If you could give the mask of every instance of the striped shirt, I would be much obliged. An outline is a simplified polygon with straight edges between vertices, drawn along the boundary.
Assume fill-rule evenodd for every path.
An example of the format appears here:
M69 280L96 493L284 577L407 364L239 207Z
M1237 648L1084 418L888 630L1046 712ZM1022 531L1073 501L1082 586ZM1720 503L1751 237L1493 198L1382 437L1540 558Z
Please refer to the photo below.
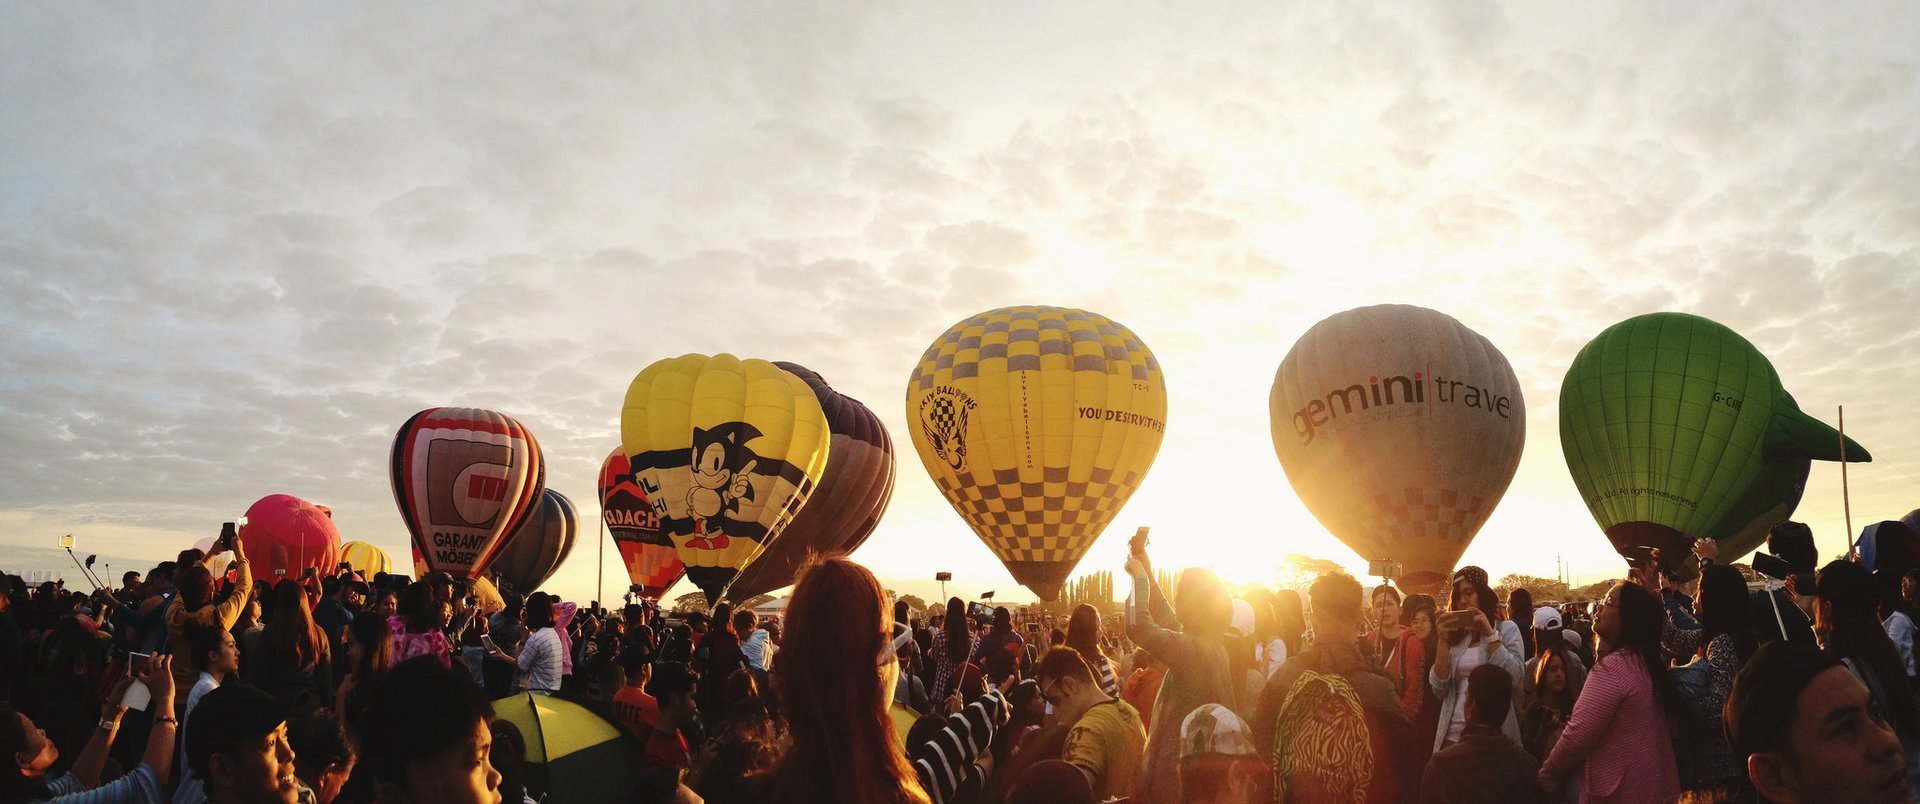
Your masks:
M985 752L995 732L1008 718L1004 700L997 689L989 688L985 694L961 711L947 717L947 724L934 739L926 743L912 747L909 756L919 780L934 804L943 804L956 792L967 777L979 755Z
M45 800L59 804L159 804L165 800L160 780L154 770L145 764L140 764L132 771L113 781L88 790L83 789L80 781L69 773L49 784L48 788L53 798Z
M540 628L529 635L518 657L520 687L537 692L555 692L561 689L565 652L557 631L552 628Z

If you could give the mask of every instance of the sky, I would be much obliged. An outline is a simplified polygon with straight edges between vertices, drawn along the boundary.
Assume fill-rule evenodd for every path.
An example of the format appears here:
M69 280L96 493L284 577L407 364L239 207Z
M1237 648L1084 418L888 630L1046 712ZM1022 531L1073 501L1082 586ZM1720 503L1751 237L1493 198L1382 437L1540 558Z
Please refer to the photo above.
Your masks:
M1003 305L1046 304L1095 310L1132 328L1164 365L1170 408L1157 464L1080 570L1118 570L1131 528L1151 524L1158 566L1210 565L1237 582L1269 578L1290 553L1365 565L1314 520L1288 486L1269 442L1266 399L1276 366L1315 321L1360 305L1409 302L1446 312L1487 337L1511 361L1524 389L1527 439L1516 480L1462 561L1549 577L1562 557L1577 582L1621 575L1621 566L1576 494L1558 443L1558 386L1579 347L1610 324L1648 311L1687 311L1729 324L1768 355L1803 408L1846 429L1876 460L1847 468L1853 529L1920 507L1920 340L1912 324L1920 287L1920 19L1907 3L1446 3L908 4L475 3L133 6L28 3L0 19L0 362L0 569L57 571L56 535L140 570L211 533L265 494L288 493L331 506L344 537L407 551L385 464L393 433L414 411L439 405L490 407L521 419L546 449L550 480L595 523L594 472L618 437L619 405L634 374L665 356L719 352L802 363L878 413L905 448L905 382L926 345L959 319ZM902 449L892 507L857 557L897 590L932 596L934 571L954 572L949 594L1021 596L1006 572L940 497L911 449ZM1800 512L1829 556L1848 542L1839 465L1816 462ZM549 585L578 600L593 597L601 545L585 537ZM626 586L611 549L601 575L609 592Z

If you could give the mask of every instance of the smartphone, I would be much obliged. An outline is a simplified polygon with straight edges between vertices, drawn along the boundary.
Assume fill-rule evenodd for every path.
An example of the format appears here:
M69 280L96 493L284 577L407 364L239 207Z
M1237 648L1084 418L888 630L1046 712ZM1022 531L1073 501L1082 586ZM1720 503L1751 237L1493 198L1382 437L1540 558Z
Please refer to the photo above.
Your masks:
M151 653L133 652L128 652L125 670L126 676L130 678L137 677L136 668L144 669L151 656Z
M215 552L221 552L230 548L237 537L236 522L224 522L220 534L216 542L216 548Z
M337 564L336 570L340 572L348 572L352 570L351 566L348 562L342 561Z
M1443 613L1440 617L1440 624L1443 629L1464 631L1471 629L1474 622L1472 611L1451 611Z
M317 576L317 568L311 567L306 567L302 574L302 578L311 578Z
M1788 562L1776 556L1765 553L1755 553L1752 559L1751 566L1758 573L1772 579L1784 581L1790 576L1794 574L1794 569Z
M1373 576L1390 579L1398 577L1401 573L1401 562L1389 560L1370 560L1368 574Z
M491 650L493 649L497 649L494 642L489 634L481 634L480 639L484 646Z
M1149 531L1149 526L1140 526L1129 542L1129 555L1140 555L1144 553L1149 541L1148 537Z
M75 545L75 537L70 534L63 534L58 537L58 546L62 549L72 549Z

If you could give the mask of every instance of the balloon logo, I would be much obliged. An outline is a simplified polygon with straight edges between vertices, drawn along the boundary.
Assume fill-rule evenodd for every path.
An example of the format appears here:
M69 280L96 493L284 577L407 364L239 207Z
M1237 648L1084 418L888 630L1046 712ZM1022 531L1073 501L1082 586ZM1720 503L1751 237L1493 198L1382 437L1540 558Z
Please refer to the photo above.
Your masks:
M579 528L577 509L567 497L554 489L546 488L534 512L509 539L492 566L492 570L504 583L507 589L525 594L535 591L548 580L568 556L576 541Z
M634 479L631 467L623 448L616 447L604 461L599 476L599 492L603 517L626 567L631 583L639 587L639 596L657 603L670 587L687 574L672 542L660 531L659 516Z
M1750 342L1720 323L1685 313L1657 313L1633 317L1610 327L1579 351L1563 383L1560 399L1560 438L1571 476L1596 521L1623 556L1643 546L1659 547L1678 570L1693 538L1719 539L1723 558L1731 560L1760 546L1771 526L1790 515L1799 498L1811 460L1840 460L1840 436L1834 429L1802 412L1783 388L1774 367ZM1844 450L1847 461L1869 461L1868 452L1849 439Z
M1315 324L1292 347L1276 373L1269 400L1272 443L1285 474L1304 504L1329 531L1366 559L1401 562L1400 585L1415 591L1438 590L1501 498L1518 467L1525 436L1524 406L1518 380L1505 357L1485 338L1444 313L1411 305L1379 305L1340 312Z
M660 529L673 544L689 576L711 602L717 602L736 575L779 535L819 484L827 463L830 433L814 392L799 378L766 361L692 354L653 363L639 373L629 387L622 413L622 441L637 483L659 518Z
M351 541L341 545L339 559L368 580L376 573L391 572L391 561L384 551L369 543L358 541Z
M827 466L820 485L785 530L740 574L728 591L729 598L740 601L789 585L809 556L849 555L872 534L890 499L896 472L892 440L877 416L863 404L834 390L819 374L796 364L776 361L775 365L802 379L814 391L832 434Z
M279 576L300 578L308 567L321 574L330 573L337 563L339 536L328 508L291 495L275 494L260 499L247 510L245 523L238 531L247 560L256 576L270 581Z
M532 513L544 485L544 462L537 442L520 422L497 412L467 408L432 408L413 415L398 431L391 452L391 479L396 502L411 533L415 555L428 571L445 571L456 579L481 578L504 547L506 541Z
M1129 329L1099 314L1070 308L1022 306L990 310L956 324L931 344L909 380L905 410L915 448L940 492L1018 580L1045 600L1054 600L1076 564L1144 479L1161 443L1168 400L1161 367L1150 351Z

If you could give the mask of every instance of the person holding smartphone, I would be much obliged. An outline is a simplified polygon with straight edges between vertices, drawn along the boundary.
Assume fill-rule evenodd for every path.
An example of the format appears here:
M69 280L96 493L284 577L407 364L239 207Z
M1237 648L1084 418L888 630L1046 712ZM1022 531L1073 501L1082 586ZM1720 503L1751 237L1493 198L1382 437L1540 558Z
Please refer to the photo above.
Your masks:
M1460 740L1467 726L1465 700L1468 676L1474 668L1483 665L1495 665L1506 671L1509 680L1519 678L1524 669L1522 661L1495 629L1498 599L1487 584L1487 574L1480 568L1468 565L1453 575L1448 611L1437 618L1438 637L1434 663L1429 675L1429 686L1440 702L1440 713L1431 748L1435 753ZM1501 725L1502 732L1517 745L1522 744L1518 721L1510 704Z
M243 546L234 522L223 523L221 533L213 549L181 573L178 579L179 594L169 605L165 618L170 645L187 646L185 631L188 624L205 627L217 625L221 630L231 630L252 598L253 579ZM228 551L235 553L234 566L238 574L231 594L216 603L214 575L210 567L215 556ZM178 656L171 666L176 688L191 689L202 670L190 652ZM184 699L177 703L184 708Z

